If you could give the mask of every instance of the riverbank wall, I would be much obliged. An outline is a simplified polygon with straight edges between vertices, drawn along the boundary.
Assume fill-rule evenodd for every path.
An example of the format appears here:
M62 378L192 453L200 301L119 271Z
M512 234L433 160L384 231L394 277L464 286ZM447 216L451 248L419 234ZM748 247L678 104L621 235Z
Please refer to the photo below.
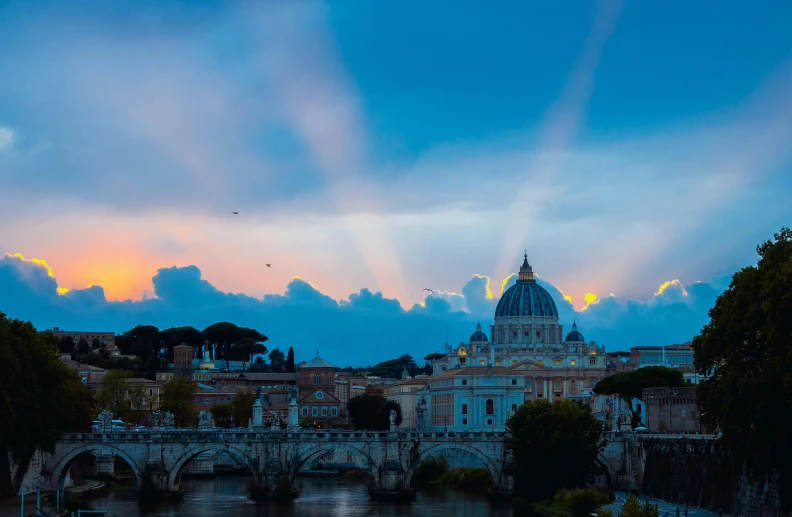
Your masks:
M735 467L728 449L714 440L659 439L641 440L637 453L643 466L641 493L683 505L704 508L716 512L721 509L727 514L750 517L789 517L791 513L786 513L781 510L778 491L773 482L759 484L750 480L739 468Z

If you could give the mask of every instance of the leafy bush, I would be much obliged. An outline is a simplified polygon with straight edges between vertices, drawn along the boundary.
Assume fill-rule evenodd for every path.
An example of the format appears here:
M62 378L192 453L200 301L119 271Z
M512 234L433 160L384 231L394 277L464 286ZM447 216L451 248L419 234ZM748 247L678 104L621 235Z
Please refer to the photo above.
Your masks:
M453 468L444 473L436 483L436 485L449 488L453 488L469 492L487 492L493 485L493 481L488 469L484 468Z
M591 488L581 488L583 489L563 490L559 491L554 497L554 503L558 506L565 507L573 517L585 517L596 511L600 506L610 503L612 499L609 493Z
M642 505L636 496L630 494L621 509L618 517L659 517L659 512L656 505L653 505L647 501Z
M449 464L445 456L441 456L437 457L431 457L424 460L420 463L412 477L412 486L416 488L431 488L449 469Z

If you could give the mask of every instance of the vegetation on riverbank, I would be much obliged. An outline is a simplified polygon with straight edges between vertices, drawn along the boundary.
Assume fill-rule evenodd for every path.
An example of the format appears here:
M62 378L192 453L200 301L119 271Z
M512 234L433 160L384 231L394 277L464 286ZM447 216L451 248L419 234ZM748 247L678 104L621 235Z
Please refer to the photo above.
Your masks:
M417 468L412 478L412 487L420 489L447 488L460 490L468 492L487 492L493 487L493 480L487 468L451 468L445 456L426 458Z

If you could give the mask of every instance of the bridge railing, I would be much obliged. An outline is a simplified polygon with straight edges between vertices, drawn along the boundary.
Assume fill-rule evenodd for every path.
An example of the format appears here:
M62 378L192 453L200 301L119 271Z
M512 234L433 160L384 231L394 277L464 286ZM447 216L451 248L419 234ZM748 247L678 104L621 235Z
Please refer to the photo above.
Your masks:
M280 441L285 440L304 441L334 439L347 440L387 440L392 439L429 441L438 440L465 441L473 439L502 440L506 434L502 432L470 431L460 432L419 432L415 431L403 432L360 431L354 430L332 430L328 431L316 430L282 430L278 431L262 430L207 430L191 429L161 429L128 431L124 430L116 430L108 432L67 433L62 435L59 442L180 442L195 441L234 442L254 440L259 441Z

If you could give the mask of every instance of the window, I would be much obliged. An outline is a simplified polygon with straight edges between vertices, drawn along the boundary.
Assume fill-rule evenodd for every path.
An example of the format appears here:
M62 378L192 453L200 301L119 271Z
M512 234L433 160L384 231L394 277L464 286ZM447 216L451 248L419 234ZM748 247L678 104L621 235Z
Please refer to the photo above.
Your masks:
M514 365L518 364L518 361L516 360L512 360L512 365Z
M485 361L482 359L479 361L480 365L485 365Z
M334 407L331 407L331 416L337 416L338 412L338 408L336 406L332 406Z
M526 380L526 391L530 393L533 391L532 387L532 383L530 379Z
M529 336L529 332L527 331L525 331L524 334L525 337L528 337Z
M572 359L571 361L570 359L570 364L571 366L575 366L576 364L576 360Z
M318 409L316 406L312 406L311 411L312 416L318 416Z
M559 359L554 359L553 362L554 366L558 366L561 365L561 360Z
M539 365L542 365L543 364L543 360L541 359L540 359L535 362Z
M462 420L462 424L465 425L467 425L467 418L463 418Z
M487 422L488 425L492 425L493 424L493 420L492 419L488 419Z
M592 365L596 365L596 357L590 357L589 360L589 364Z
M321 411L321 415L323 416L327 416L328 414L328 410L327 406L322 406Z
M467 385L467 379L464 379L461 381L462 385Z
M562 388L561 379L555 379L554 382L554 390L557 391L561 391Z
M468 405L466 404L462 404L462 414L464 415L468 414Z
M465 365L466 363L466 358L462 357L461 359L460 357L460 363L461 365Z
M513 385L517 385L517 379L512 379L511 384Z
M313 384L316 385L320 385L321 383L321 375L317 373L318 374L313 374Z
M308 408L307 406L303 406L302 409L302 416L308 416Z
M487 399L486 404L486 414L489 415L493 415L494 413L494 403L492 399Z
M639 415L641 414L641 405L640 403L636 403L636 414Z
M512 412L516 412L517 408L517 404L512 404Z

